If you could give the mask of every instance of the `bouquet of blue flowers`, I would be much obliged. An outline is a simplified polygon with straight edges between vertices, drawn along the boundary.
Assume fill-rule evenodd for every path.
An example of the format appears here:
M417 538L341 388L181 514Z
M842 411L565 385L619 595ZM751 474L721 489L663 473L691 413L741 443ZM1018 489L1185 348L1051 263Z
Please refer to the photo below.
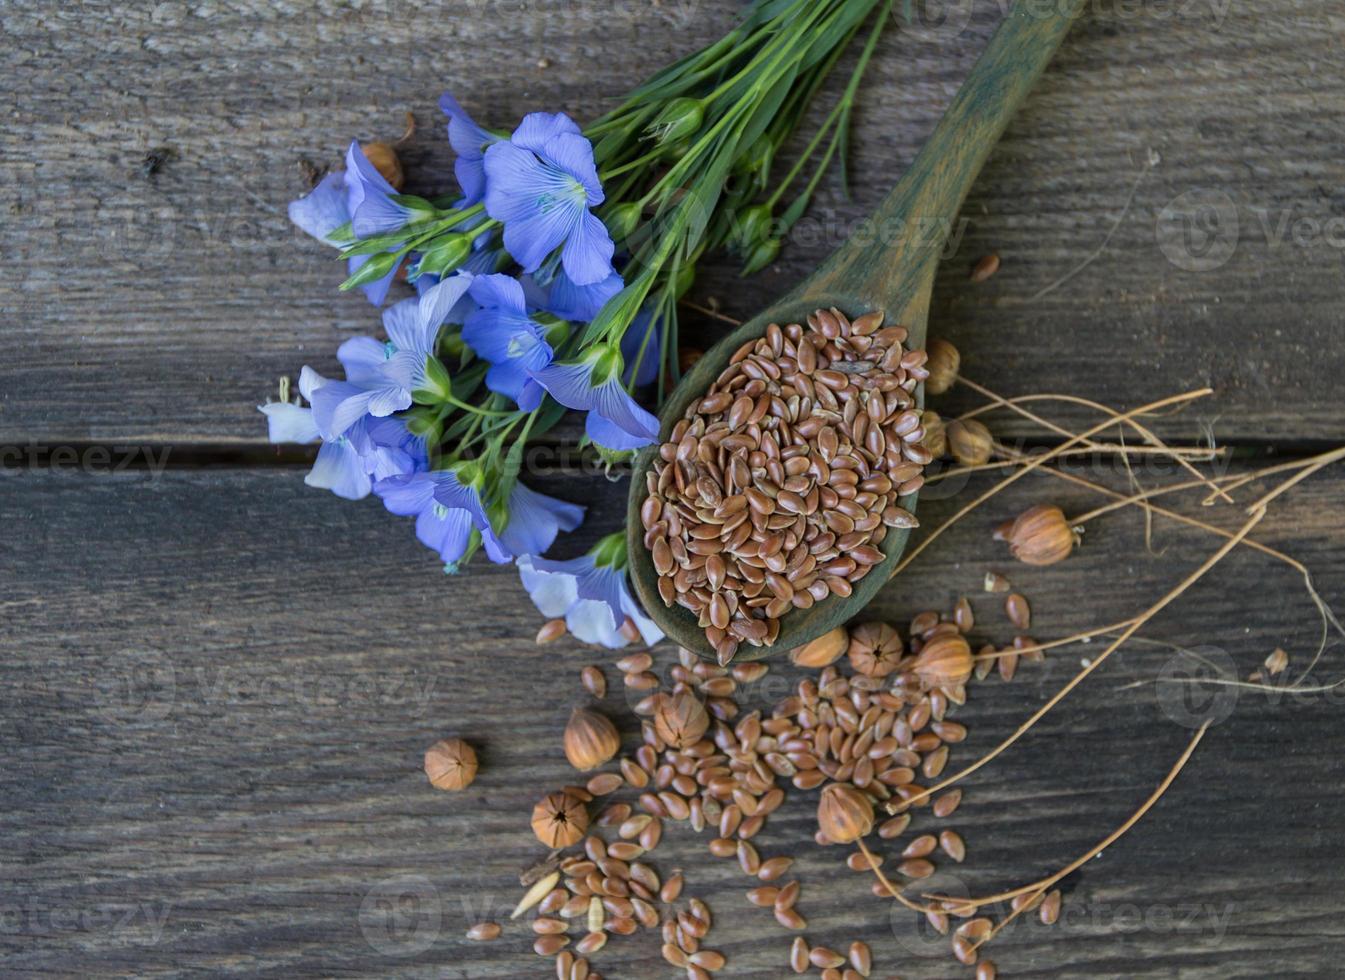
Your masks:
M481 549L493 562L514 562L536 606L582 640L613 647L662 637L628 592L624 537L613 533L580 559L560 561L542 558L560 532L578 528L585 508L534 491L520 481L525 445L556 425L568 409L585 413L585 440L610 464L657 440L657 419L637 399L657 405L679 377L678 306L707 252L738 255L746 275L771 263L790 227L802 216L825 170L844 150L857 89L889 12L884 0L757 0L728 35L656 73L615 108L584 128L563 113L531 112L509 133L481 127L451 94L441 96L460 193L428 198L402 193L402 168L389 145L350 143L343 172L331 173L288 211L299 228L341 251L348 272L341 289L359 289L378 307L402 279L415 291L382 310L384 339L357 336L340 345L341 381L303 367L297 394L263 405L272 442L322 443L307 483L355 500L374 492L392 513L415 518L416 535L454 573ZM776 158L852 40L866 38L834 107L785 172L777 175Z

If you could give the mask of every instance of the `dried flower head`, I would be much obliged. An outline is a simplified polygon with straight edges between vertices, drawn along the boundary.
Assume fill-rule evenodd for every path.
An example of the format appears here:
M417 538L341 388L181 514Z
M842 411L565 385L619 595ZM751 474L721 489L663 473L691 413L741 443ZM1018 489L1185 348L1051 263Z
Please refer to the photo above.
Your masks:
M941 458L947 455L948 451L947 429L944 421L938 413L932 410L926 409L922 414L921 422L925 430L925 434L922 443L934 459Z
M598 767L611 759L620 748L620 736L611 720L596 711L586 708L575 708L564 732L564 748L567 759L578 770L587 771Z
M849 644L849 634L845 627L838 626L801 647L791 651L791 661L798 666L817 669L833 664L847 649Z
M832 783L823 788L818 807L818 822L820 831L831 841L837 843L850 843L868 834L872 829L874 822L873 804L869 797L849 783Z
M1035 505L1022 513L1014 520L1005 533L1012 554L1018 559L1029 565L1050 565L1068 557L1077 543L1077 539L1062 510L1054 505Z
M475 751L463 739L451 738L436 742L426 752L424 758L424 769L432 785L439 789L455 791L462 790L472 783L478 771L478 761Z
M946 438L949 452L961 466L976 466L984 464L990 460L993 448L993 438L988 428L977 419L959 420L950 421L946 427Z
M851 628L848 654L851 665L856 671L867 676L877 678L885 677L895 670L904 652L904 645L898 631L888 623L870 622Z
M921 649L913 665L913 670L927 688L951 688L965 683L970 676L973 668L973 659L968 643L960 634L942 634L930 639Z
M929 373L925 383L927 393L934 395L942 394L951 388L957 377L960 367L960 353L953 344L940 338L936 338L928 343L927 348L928 359L925 366Z
M534 808L530 824L539 841L551 848L563 848L575 844L585 836L589 823L588 813L582 801L564 791L555 791L543 798Z
M393 147L385 142L377 141L361 144L361 149L368 160L392 187L399 192L403 189L405 181L403 169L398 156Z
M670 695L659 698L654 715L655 730L659 737L670 746L677 748L688 748L700 741L709 726L709 716L702 702L691 691L683 690Z

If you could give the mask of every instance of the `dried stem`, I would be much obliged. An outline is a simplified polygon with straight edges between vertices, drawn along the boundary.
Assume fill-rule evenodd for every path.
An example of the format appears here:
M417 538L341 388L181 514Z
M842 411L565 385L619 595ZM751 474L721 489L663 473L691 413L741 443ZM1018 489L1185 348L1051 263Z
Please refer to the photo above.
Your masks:
M893 577L903 570L944 531L977 507L1048 461L1060 455L1092 435L1120 421L1171 405L1184 403L1209 395L1212 389L1204 388L1169 397L1134 409L1103 422L1078 435L1072 436L1068 441L1025 464L1017 471L1004 479L958 511L955 515L928 534L902 558L892 572Z
M1052 875L1026 886L982 898L964 900L950 896L924 895L929 901L950 901L975 908L998 902L1010 901L1020 896L1043 894L1054 885L1116 842L1138 823L1166 792L1187 763L1210 726L1211 720L1206 720L1193 735L1186 748L1157 788L1132 815L1110 834L1074 861ZM993 939L1023 911L1031 907L1035 898L1021 904L996 925L989 934L975 944L973 948L978 949Z
M1057 401L1084 406L1114 417L1118 423L1123 419L1113 409L1100 403L1077 396L1054 394L1039 394L1012 399L1008 399L960 375L957 381L993 402L962 417L970 417L1001 406L1007 408L1048 429L1062 435L1073 435L1069 430L1049 421L1022 407L1021 402L1043 400ZM1126 422L1152 447L1167 448L1157 435L1137 421L1131 419ZM1226 502L1232 503L1232 499L1200 473L1188 462L1178 457L1173 457L1193 475L1207 482L1215 492L1211 496L1223 496Z
M1227 541L1197 569L1131 623L1099 656L1081 670L1010 736L975 762L957 773L897 803L898 808L905 809L918 801L942 790L975 772L992 761L1014 744L1093 672L1097 669L1143 625L1183 594L1229 553L1265 515L1265 511L1259 511L1249 517L1232 539ZM893 804L888 804L889 812L896 812L892 808Z
M1018 655L1046 650L1075 643L1101 635L1112 634L1134 623L1136 619L1132 618L1104 626L1076 633L1069 636L1046 642L1004 649L990 654L975 654L972 660L995 660L1008 655Z
M868 862L872 871L891 896L910 910L923 913L936 910L931 907L921 906L905 897L889 880L881 870L878 860L863 842L862 838L858 838L856 843Z

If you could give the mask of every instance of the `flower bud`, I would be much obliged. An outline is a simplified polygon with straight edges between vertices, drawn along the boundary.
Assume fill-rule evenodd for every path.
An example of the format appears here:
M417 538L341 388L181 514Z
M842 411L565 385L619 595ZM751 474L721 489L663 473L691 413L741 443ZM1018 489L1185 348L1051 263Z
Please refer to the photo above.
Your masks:
M940 338L936 338L928 343L926 348L928 357L925 367L929 373L925 383L926 393L936 395L944 393L952 387L957 377L960 367L960 353L953 344Z
M564 748L566 756L572 766L581 771L588 771L603 765L616 754L620 746L620 737L614 725L607 717L587 708L575 708L564 732Z
M1035 505L1017 517L1007 530L1006 535L1013 556L1029 565L1049 565L1062 560L1069 556L1078 541L1061 508L1051 505Z
M672 145L689 137L700 129L703 118L703 109L700 100L684 97L680 97L671 101L656 118L647 131L651 137L664 145Z
M765 240L769 234L773 217L771 209L767 205L761 204L744 209L737 217L736 239L738 247L745 251L752 249L757 243Z
M472 255L472 235L465 233L450 233L435 239L425 251L418 263L417 270L419 275L432 274L441 276L457 268Z
M461 791L472 783L478 770L478 761L475 751L463 739L452 738L438 741L426 751L424 759L425 771L432 785L442 790Z
M708 714L698 697L686 690L659 699L654 715L655 731L664 742L675 748L688 748L700 741L709 726Z
M850 664L857 672L873 678L885 677L896 668L904 651L904 645L897 630L887 623L872 622L862 624L850 630L848 653Z
M873 805L869 797L848 783L830 783L822 791L818 807L818 823L820 831L832 842L845 844L853 842L867 835L872 829L874 821Z
M745 276L753 274L771 263L777 256L781 247L780 239L768 238L755 247L750 254L740 275Z
M946 438L948 450L959 464L965 466L978 466L990 461L993 447L993 438L988 428L978 420L972 419L966 420L956 419L946 424Z
M627 202L615 206L608 212L605 223L613 240L619 243L624 242L634 231L641 217L641 206L635 202Z
M968 642L959 634L937 635L923 646L914 663L913 670L927 688L950 688L966 683L974 666Z
M563 848L574 844L583 838L589 824L588 813L582 801L564 791L556 791L547 795L534 808L531 820L532 829L541 843L550 848Z
M361 144L361 149L367 159L392 187L399 193L403 188L405 181L403 169L397 154L393 147L386 142L377 141Z
M921 415L921 424L926 431L922 443L934 459L938 459L948 455L948 445L946 424L938 413L926 408Z
M798 666L815 669L825 667L833 663L847 650L849 643L849 634L845 627L839 626L791 652L791 661Z

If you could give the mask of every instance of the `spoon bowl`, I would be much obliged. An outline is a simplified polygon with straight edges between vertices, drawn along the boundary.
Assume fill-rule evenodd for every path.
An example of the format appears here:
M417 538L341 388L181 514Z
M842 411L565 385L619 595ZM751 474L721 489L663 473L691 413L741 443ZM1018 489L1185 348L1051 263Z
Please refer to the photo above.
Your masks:
M885 313L884 324L907 327L909 348L925 347L929 307L938 258L967 193L998 138L1065 35L1083 0L1068 0L1045 13L1017 5L1003 21L911 167L875 211L870 223L882 245L851 239L830 256L810 277L749 321L734 329L701 357L673 391L660 412L660 441L666 441L674 425L722 372L734 351L748 340L763 336L769 324L803 323L812 311L833 306L852 319L878 309ZM658 575L645 542L640 510L648 495L647 476L658 455L658 445L643 448L635 460L628 501L627 526L630 578L641 603L660 628L679 645L711 660L715 654L694 614L679 605L665 606L658 592ZM832 595L805 609L792 609L781 618L778 640L770 647L739 646L736 661L754 660L803 645L859 614L889 579L907 544L910 530L892 528L880 545L885 558L844 597ZM900 498L900 505L914 512L917 493ZM923 408L923 383L916 390L916 406Z

